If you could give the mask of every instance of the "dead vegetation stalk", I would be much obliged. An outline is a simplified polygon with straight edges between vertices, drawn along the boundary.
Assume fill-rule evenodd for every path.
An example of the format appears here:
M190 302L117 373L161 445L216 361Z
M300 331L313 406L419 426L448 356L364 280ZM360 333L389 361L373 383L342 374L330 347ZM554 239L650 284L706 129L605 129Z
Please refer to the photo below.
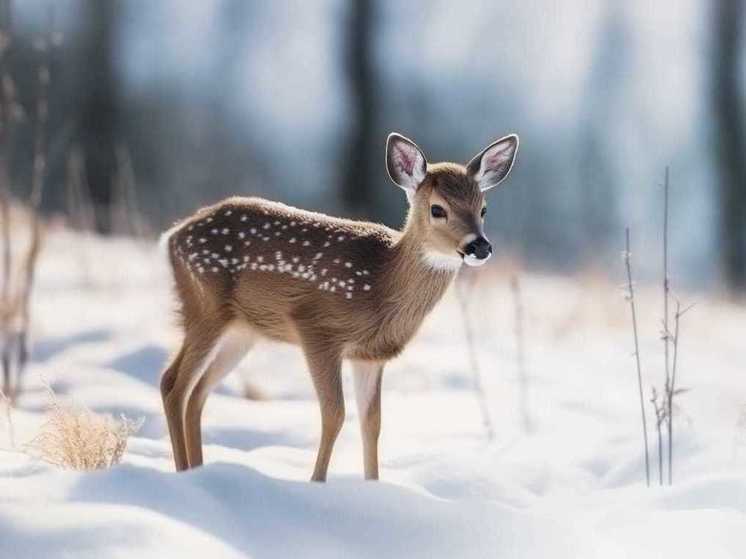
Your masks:
M638 333L635 301L634 294L634 286L632 278L631 263L630 236L630 230L627 226L625 233L625 249L624 258L627 275L627 299L630 305L635 352L634 353L636 362L638 386L644 448L646 483L650 487L650 462L649 457L647 427L643 389Z
M670 485L672 481L672 432L671 381L669 348L670 344L669 315L669 305L670 287L668 269L668 228L669 206L669 167L665 167L664 190L664 209L663 232L663 296L664 302L663 333L665 368L665 374L666 412L665 419L667 424L668 446L668 481Z

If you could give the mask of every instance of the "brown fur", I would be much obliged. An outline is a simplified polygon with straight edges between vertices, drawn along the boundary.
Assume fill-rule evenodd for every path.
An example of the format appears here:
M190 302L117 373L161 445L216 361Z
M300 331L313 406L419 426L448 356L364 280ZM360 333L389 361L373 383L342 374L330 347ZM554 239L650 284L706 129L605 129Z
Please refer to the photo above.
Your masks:
M454 278L462 240L469 235L482 235L483 193L462 165L445 163L428 166L427 175L410 199L410 210L402 232L377 224L335 218L256 198L231 198L201 210L172 228L166 235L185 336L183 346L164 374L161 388L178 470L202 464L200 420L203 404L211 388L230 370L259 336L297 345L303 349L321 405L322 439L312 480L325 480L332 448L345 416L340 371L343 358L353 360L364 446L365 478L378 479L377 439L380 428L380 382L383 365L402 351ZM433 202L448 208L448 221L430 218L430 207ZM434 266L424 252L449 258L447 267Z

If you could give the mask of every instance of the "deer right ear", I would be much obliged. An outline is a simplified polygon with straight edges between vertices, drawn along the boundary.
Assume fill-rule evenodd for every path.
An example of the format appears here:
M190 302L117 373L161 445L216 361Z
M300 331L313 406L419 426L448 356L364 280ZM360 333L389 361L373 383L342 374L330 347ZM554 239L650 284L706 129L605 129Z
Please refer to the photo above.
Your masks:
M392 181L407 192L408 196L415 192L426 176L427 161L421 149L411 140L397 133L392 133L388 136L386 148L386 164L388 173Z
M512 168L519 143L517 134L511 134L492 143L470 161L467 165L467 173L475 179L481 191L485 191L498 185L506 178Z

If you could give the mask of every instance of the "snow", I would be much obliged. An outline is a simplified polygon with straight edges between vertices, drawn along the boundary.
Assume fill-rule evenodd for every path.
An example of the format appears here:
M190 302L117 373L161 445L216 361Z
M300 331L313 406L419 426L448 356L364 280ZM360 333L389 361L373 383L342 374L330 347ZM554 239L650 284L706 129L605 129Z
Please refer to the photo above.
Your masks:
M621 264L608 281L589 274L569 277L521 273L521 289L525 318L526 378L517 367L513 295L509 287L510 267L499 257L477 273L479 278L469 297L482 382L496 436L488 443L468 364L458 302L451 291L404 354L389 365L384 376L381 482L363 482L361 449L350 372L345 370L347 420L334 451L328 484L309 483L320 425L311 383L296 348L269 344L260 345L208 401L204 416L206 466L186 473L174 473L158 389L160 370L180 339L174 326L165 263L154 244L82 237L57 230L49 239L40 266L35 308L35 348L22 399L12 413L13 439L7 422L0 422L0 557L291 557L636 557L742 557L746 551L746 387L742 381L744 309L703 294L679 293L683 301L698 303L682 322L679 380L691 391L681 395L676 419L674 487L644 487L639 411L628 311L622 292L613 284L622 278ZM108 471L70 472L38 462L20 451L44 423L46 381L60 394L99 412L145 419L141 431L131 440L122 464ZM645 390L661 379L660 302L656 286L638 287ZM261 391L266 399L251 402L240 397L246 381ZM651 456L655 459L654 432L650 424Z

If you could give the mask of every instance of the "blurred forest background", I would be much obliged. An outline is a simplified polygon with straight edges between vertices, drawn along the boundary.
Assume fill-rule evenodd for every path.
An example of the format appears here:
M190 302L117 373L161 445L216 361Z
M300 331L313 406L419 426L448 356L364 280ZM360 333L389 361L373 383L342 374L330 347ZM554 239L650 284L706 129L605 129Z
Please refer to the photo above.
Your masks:
M403 220L406 199L387 179L383 162L386 133L395 129L416 140L432 160L466 161L492 139L514 131L521 135L521 150L511 179L489 198L488 233L499 251L518 255L530 265L568 270L591 266L614 272L621 264L625 225L632 227L635 254L641 276L659 276L664 169L671 172L671 266L676 283L746 292L746 73L744 0L612 1L379 0L249 1L1 0L2 179L18 199L38 198L43 214L106 233L152 236L175 219L230 194L256 194L312 209L377 220L398 227Z

